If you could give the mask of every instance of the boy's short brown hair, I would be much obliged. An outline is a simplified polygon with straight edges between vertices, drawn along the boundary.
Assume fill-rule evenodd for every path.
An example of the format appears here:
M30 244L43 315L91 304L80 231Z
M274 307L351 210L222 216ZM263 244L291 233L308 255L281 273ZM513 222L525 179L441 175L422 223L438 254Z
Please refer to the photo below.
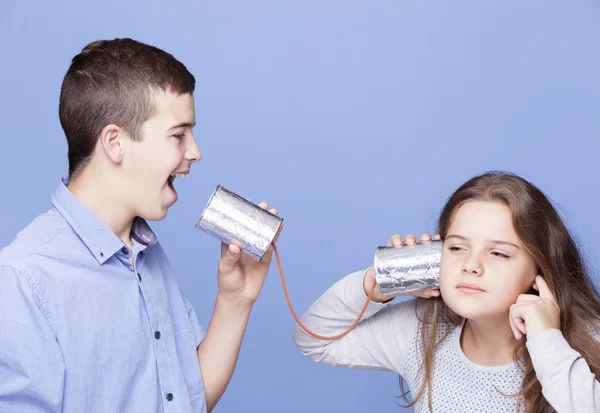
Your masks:
M69 177L76 176L89 161L101 132L106 125L115 124L123 128L135 139L141 138L140 131L142 124L154 115L156 109L153 102L153 91L162 90L177 94L193 94L195 86L195 79L185 66L170 54L160 49L128 38L120 39L95 41L87 45L79 54L74 57L62 83L59 107L59 116L68 144Z

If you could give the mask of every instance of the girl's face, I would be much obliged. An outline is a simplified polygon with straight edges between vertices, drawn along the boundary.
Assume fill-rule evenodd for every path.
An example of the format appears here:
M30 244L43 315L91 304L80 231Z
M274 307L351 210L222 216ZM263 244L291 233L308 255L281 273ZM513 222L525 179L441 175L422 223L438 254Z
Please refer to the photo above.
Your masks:
M505 204L491 202L469 201L458 208L453 217L445 239L441 260L440 275L440 286L441 296L450 309L462 317L473 320L508 315L510 306L515 303L519 295L530 291L536 275L536 266L534 260L522 245L513 227L511 212Z

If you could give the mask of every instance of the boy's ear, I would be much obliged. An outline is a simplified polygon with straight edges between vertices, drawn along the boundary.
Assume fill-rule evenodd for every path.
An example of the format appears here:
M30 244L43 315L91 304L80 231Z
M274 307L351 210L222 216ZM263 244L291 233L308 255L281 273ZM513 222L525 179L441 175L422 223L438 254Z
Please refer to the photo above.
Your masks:
M123 156L123 150L121 143L126 133L122 128L111 123L103 128L99 138L99 144L102 149L109 159L118 164L122 162Z

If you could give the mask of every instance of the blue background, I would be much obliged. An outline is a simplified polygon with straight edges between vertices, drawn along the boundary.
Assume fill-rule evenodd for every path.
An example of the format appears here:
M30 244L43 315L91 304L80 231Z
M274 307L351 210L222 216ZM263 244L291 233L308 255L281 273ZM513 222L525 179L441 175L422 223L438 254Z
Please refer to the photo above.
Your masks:
M0 126L0 171L4 177L0 206L0 245L7 245L22 227L50 207L50 192L67 169L66 144L58 119L58 100L61 81L73 56L92 40L127 36L166 49L183 62L197 78L197 140L205 156L186 180L176 182L181 197L164 221L153 224L202 323L208 325L214 303L219 243L193 226L217 183L255 201L268 200L286 220L279 245L294 305L300 314L328 287L349 272L370 266L376 245L386 244L391 233L433 231L438 213L451 192L472 175L491 169L507 169L535 182L556 203L594 269L600 264L597 212L600 121L600 10L596 1L429 2L312 0L294 1L103 1L99 2L0 0ZM318 365L300 355L290 337L295 324L287 308L274 264L249 323L236 373L216 411L305 412L397 412L398 376L391 373L351 370Z

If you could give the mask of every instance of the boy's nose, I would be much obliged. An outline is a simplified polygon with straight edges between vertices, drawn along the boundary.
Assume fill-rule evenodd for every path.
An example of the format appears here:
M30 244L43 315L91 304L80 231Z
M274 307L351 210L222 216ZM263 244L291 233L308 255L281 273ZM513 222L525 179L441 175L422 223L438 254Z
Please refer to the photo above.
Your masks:
M192 139L192 142L190 146L186 152L186 159L191 162L196 162L200 160L202 156L202 154L198 146L195 141L195 139Z

